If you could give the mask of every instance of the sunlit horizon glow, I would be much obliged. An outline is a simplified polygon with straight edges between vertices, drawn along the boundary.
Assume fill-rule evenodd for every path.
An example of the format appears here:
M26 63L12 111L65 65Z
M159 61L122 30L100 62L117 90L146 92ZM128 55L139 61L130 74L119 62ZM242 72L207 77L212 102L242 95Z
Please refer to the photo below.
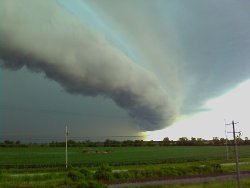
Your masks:
M145 140L163 140L166 136L173 140L177 140L182 137L186 137L190 139L191 137L207 139L211 139L214 137L226 138L225 131L227 130L231 130L231 126L225 126L225 123L230 124L233 120L240 123L236 125L237 130L242 132L241 138L249 137L250 129L249 125L250 125L249 113L250 109L250 103L249 99L250 93L250 79L238 85L236 88L219 97L210 100L203 106L209 110L192 115L179 117L179 119L171 126L161 130L144 132ZM232 137L230 134L226 137Z

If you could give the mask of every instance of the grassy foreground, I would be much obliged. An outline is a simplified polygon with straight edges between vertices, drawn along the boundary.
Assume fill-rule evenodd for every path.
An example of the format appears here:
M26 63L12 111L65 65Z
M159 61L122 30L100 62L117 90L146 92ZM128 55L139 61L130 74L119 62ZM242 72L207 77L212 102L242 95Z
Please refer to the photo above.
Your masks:
M233 163L233 149L230 150L230 160L226 160L225 147L219 146L173 146L171 147L97 147L86 148L88 147L79 148L75 147L69 148L69 163L70 168L66 170L64 167L64 159L65 155L63 147L31 147L17 148L13 147L5 148L1 148L0 153L0 187L19 188L28 188L35 187L39 188L56 187L70 188L77 187L107 187L101 182L115 181L119 182L152 178L185 176L204 175L227 172L235 172L235 166ZM210 187L235 187L235 181L228 181L226 182L216 182L191 185L168 185L168 187L178 188L187 187L191 188ZM240 146L239 151L241 164L240 167L241 171L250 170L250 146ZM242 180L242 187L249 187L249 180ZM155 186L160 188L165 186Z
M135 167L130 166L128 170L114 168L106 165L102 165L94 168L84 167L79 168L61 169L51 168L53 169L16 169L2 170L0 174L0 188L30 188L35 187L39 188L52 187L82 188L107 187L104 182L125 182L156 178L157 179L161 177L169 177L207 175L217 173L227 172L229 169L222 168L224 167L216 163L204 163L190 162L192 163L165 164L153 166L154 165L133 166ZM192 188L208 187L215 188L226 187L228 188L237 186L234 180L226 181L220 181L208 182L197 184L169 185L166 187L179 188L185 187ZM250 183L250 179L242 179L241 181L242 187L249 187ZM165 187L167 186L143 186L145 187L158 188Z

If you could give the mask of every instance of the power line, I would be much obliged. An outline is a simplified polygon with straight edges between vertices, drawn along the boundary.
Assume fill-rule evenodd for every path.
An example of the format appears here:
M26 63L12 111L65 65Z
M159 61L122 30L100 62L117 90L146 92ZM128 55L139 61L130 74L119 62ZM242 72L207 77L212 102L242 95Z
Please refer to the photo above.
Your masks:
M68 134L69 134L67 126L66 125L65 134L65 164L66 170L68 167Z
M235 132L235 124L237 124L240 122L236 122L232 121L232 123L228 124L225 125L232 125L233 129L233 132L227 132L229 133L233 133L234 140L235 154L236 167L237 175L237 182L238 188L240 188L240 174L239 163L238 154L237 145L237 141L235 135L235 133L241 133L239 132Z

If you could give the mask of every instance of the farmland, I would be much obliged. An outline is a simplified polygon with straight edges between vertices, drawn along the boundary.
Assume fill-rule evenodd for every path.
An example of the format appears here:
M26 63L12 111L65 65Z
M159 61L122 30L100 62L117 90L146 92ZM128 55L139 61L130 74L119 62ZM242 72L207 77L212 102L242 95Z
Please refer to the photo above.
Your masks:
M160 147L68 147L68 161L70 165L74 165L95 166L99 164L121 165L138 164L172 163L188 162L195 161L224 160L226 159L226 148L223 146L171 146L165 147ZM3 167L10 166L34 166L62 166L65 162L65 147L31 146L33 147L3 147L0 151L0 165ZM239 155L241 159L250 157L250 146L239 146ZM229 159L233 159L233 148L229 147Z
M55 187L87 187L91 185L103 187L99 182L108 181L132 181L140 179L188 176L200 176L219 173L235 172L233 147L229 146L229 160L226 159L226 148L222 146L145 146L137 147L133 146L129 147L68 147L68 157L69 169L66 170L64 166L65 162L65 147L37 146L27 146L25 147L1 147L0 152L0 178L1 180L0 187L49 187L52 185ZM241 163L240 167L242 171L250 170L250 146L239 146L239 154ZM207 185L213 187L213 183Z

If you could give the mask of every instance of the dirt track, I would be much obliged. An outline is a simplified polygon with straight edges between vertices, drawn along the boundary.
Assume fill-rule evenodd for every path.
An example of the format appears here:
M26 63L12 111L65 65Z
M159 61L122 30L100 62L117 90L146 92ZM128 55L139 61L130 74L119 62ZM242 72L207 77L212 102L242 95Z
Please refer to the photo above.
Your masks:
M236 178L236 174L223 174L219 175L205 176L196 177L198 176L192 177L185 177L179 178L181 177L175 178L169 178L158 180L147 180L139 182L134 182L111 184L108 185L109 188L113 188L132 187L136 187L150 185L161 185L180 184L199 183L212 181L219 180L225 180L232 179ZM241 174L241 178L245 178L249 177L250 179L250 172L242 172Z

